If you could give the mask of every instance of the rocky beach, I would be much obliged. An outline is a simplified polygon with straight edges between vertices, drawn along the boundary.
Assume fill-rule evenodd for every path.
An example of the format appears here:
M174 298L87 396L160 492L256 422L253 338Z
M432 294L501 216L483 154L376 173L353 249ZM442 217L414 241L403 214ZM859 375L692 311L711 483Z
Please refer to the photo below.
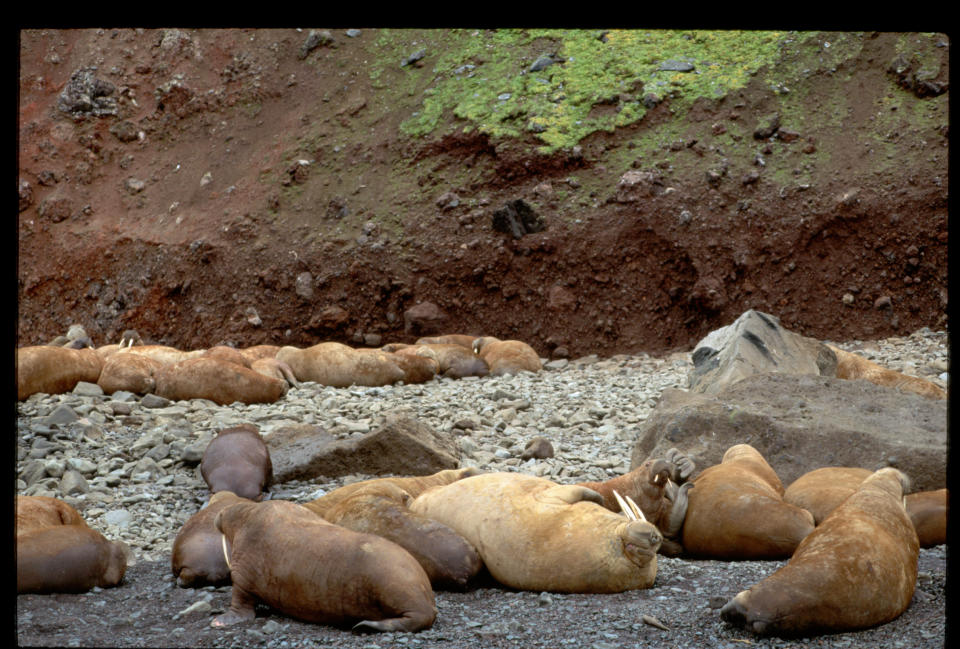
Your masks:
M81 385L70 395L34 395L17 406L17 494L59 496L77 508L92 527L131 546L136 559L120 586L81 594L21 595L17 597L17 641L20 646L351 647L466 647L470 646L617 647L652 646L695 647L786 646L944 647L946 635L946 545L921 551L918 586L909 609L894 622L861 632L792 640L760 638L722 622L718 610L727 599L774 571L782 562L725 562L661 557L654 588L610 595L567 595L511 591L485 582L466 592L436 592L438 618L433 628L419 633L361 637L344 630L302 623L261 608L255 621L225 630L211 629L208 622L229 605L230 587L192 589L178 588L169 567L171 547L179 528L210 496L197 468L204 449L219 429L246 422L255 424L268 440L273 429L293 424L313 424L340 440L366 435L390 412L404 412L442 434L456 437L463 465L490 471L520 471L567 483L605 479L628 471L638 426L649 416L664 388L685 388L692 365L689 352L662 356L640 355L553 360L540 373L513 376L434 380L425 384L334 388L305 383L274 404L218 406L201 400L169 402L150 396L97 394L97 386ZM949 334L925 328L905 337L836 343L889 367L948 387ZM271 498L305 502L347 483L376 476L359 473L330 479L282 482L271 487ZM522 460L520 455L529 440L540 435L550 441L556 453L552 458Z

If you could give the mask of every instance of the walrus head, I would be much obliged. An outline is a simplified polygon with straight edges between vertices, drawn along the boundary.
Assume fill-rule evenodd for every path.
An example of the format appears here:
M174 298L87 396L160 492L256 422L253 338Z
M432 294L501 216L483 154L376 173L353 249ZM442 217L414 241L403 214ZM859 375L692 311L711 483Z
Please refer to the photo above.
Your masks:
M654 559L663 539L662 535L657 528L646 520L641 509L629 496L621 497L618 491L613 491L614 495L621 506L621 510L630 522L622 528L620 532L625 556L638 566L644 566Z

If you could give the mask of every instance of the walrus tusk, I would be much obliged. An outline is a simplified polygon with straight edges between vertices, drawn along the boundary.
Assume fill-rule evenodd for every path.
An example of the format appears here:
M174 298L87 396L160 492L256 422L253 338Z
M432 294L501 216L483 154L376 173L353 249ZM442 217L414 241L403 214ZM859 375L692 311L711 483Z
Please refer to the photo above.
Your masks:
M636 503L628 496L625 497L630 507L638 519L639 520L646 522L646 519L642 511Z
M626 500L615 490L612 491L619 504L625 516L632 521L646 521L642 511L630 497L626 495Z
M225 535L221 533L221 541L224 558L229 570L232 569L229 558L227 549Z

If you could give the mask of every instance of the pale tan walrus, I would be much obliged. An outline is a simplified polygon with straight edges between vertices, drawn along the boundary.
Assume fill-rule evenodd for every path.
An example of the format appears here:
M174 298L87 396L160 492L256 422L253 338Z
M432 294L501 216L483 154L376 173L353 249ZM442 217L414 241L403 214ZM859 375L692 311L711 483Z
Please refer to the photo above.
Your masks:
M411 503L410 510L447 525L468 540L477 550L492 576L506 586L523 590L575 593L609 593L650 587L655 580L657 569L657 551L663 537L653 524L640 520L632 521L603 507L601 495L584 487L557 484L546 479L517 473L490 473L471 477L426 491Z
M473 350L478 356L485 361L489 368L489 374L495 376L516 374L521 371L537 372L542 369L542 363L539 356L533 348L525 342L517 340L503 340L490 336L474 339Z
M304 349L288 346L282 347L276 354L276 359L288 364L297 379L302 382L307 381L333 387L364 386L381 386L395 383L404 379L404 372L386 353L357 350L341 343L325 342Z
M235 402L250 403L274 403L285 395L288 388L286 381L271 377L234 363L213 358L195 357L164 366L155 373L155 394L171 400L207 399L221 405L228 405ZM120 354L129 352L116 352Z
M721 618L761 635L793 636L843 632L868 628L891 621L905 610L913 597L918 571L919 542L903 503L908 478L897 469L884 468L871 475L800 544L787 564L757 584L733 597L721 610Z
M930 381L898 372L882 366L854 353L845 351L828 344L837 356L837 365L836 376L841 379L851 380L862 379L878 385L910 392L932 399L947 399L946 391Z

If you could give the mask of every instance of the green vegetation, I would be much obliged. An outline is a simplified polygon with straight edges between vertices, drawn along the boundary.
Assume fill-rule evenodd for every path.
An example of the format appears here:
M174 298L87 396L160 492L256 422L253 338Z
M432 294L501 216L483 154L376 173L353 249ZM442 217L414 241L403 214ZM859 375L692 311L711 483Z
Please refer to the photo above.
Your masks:
M547 153L572 146L595 131L608 131L642 120L650 103L670 97L673 110L682 110L701 97L718 98L743 85L762 67L776 61L788 33L759 31L595 30L504 30L437 30L429 31L387 30L379 34L377 62L370 73L375 87L392 87L396 94L423 97L418 110L401 124L401 132L413 136L436 134L452 122L465 132L476 130L496 138L534 134L543 144L540 151ZM400 75L385 80L389 70L401 67L398 61L422 48L433 68L404 66ZM533 64L546 55L555 62L533 71Z

